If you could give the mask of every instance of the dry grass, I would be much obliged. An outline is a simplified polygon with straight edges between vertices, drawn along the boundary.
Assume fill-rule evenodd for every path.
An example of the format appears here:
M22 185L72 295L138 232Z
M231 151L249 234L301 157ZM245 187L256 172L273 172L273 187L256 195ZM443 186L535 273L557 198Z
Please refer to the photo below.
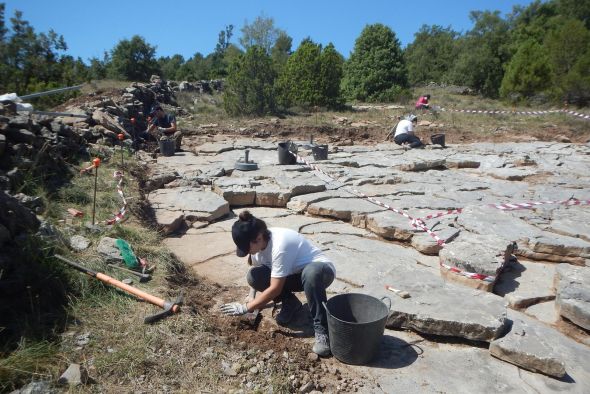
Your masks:
M228 324L209 312L211 299L219 294L220 289L190 274L163 245L161 236L150 224L133 217L121 224L111 227L104 227L99 234L86 232L84 224L91 216L94 175L78 175L73 177L72 182L56 194L49 196L50 218L66 235L81 234L93 241L91 247L83 252L71 253L62 245L57 249L76 262L119 279L128 277L118 271L110 270L95 250L101 237L123 238L129 242L135 253L157 267L150 282L133 284L138 288L164 299L173 300L182 290L187 296L181 313L167 318L153 325L143 324L144 318L161 310L157 307L100 282L64 265L71 290L65 325L53 328L57 334L47 341L23 341L17 349L0 361L0 392L9 392L32 380L47 380L54 383L71 363L77 363L87 370L94 383L70 389L71 392L197 392L201 390L211 392L226 392L240 387L244 375L230 378L222 373L221 361L232 363L236 356L253 359L264 352L265 348L252 348L246 351L238 347L238 341L229 340L222 328ZM119 163L106 158L98 171L97 220L102 221L109 218L121 205L112 175ZM288 392L287 374L294 372L280 364L271 372L252 377L260 387L272 387L274 392ZM141 194L136 179L128 175L124 189L126 196L131 199L131 210L139 210ZM86 213L83 219L67 217L66 208L76 208ZM252 344L257 345L256 332L252 332ZM232 327L228 335L236 335L237 327ZM80 344L80 337L88 337L88 343ZM133 168L134 173L145 173L144 169ZM275 341L261 334L261 339ZM288 361L297 369L299 364ZM80 163L80 169L89 163ZM63 264L53 260L52 264ZM244 364L249 368L255 364Z
M482 114L460 113L448 111L423 111L414 109L414 102L396 103L390 104L401 108L384 108L389 104L378 104L375 109L358 110L351 107L340 111L312 110L295 110L290 114L278 118L274 116L258 117L229 117L222 111L221 98L216 98L216 105L211 102L199 108L193 106L193 118L186 120L185 126L192 134L237 131L243 130L262 131L271 129L273 133L280 133L283 128L303 137L313 134L319 135L330 129L329 136L351 136L357 143L367 139L363 135L363 130L368 131L371 136L366 142L372 143L379 139L377 134L384 136L397 121L397 118L413 113L418 115L419 120L434 123L433 127L419 127L418 133L428 134L436 132L446 132L448 142L499 141L554 140L557 135L563 135L575 142L585 142L590 136L590 128L587 120L580 119L561 113L532 116L513 113L507 114ZM499 101L471 95L461 95L448 88L430 88L428 89L416 89L415 96L427 92L432 95L431 100L432 105L448 109L506 110L513 112L550 109L552 108L513 106ZM214 128L200 128L208 124L217 124ZM365 105L359 102L355 107Z

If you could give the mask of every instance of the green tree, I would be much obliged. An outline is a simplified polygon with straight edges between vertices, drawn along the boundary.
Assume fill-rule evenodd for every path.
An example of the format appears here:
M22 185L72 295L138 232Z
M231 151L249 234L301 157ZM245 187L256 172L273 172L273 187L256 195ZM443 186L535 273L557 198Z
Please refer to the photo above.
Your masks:
M286 64L288 59L291 54L292 38L284 32L280 32L271 50L271 57L276 70L279 75Z
M519 98L526 98L549 89L552 85L552 77L553 75L546 49L533 40L529 40L521 45L517 52L508 65L500 88L500 97L507 98L516 94Z
M155 58L156 47L152 46L141 36L135 35L129 40L125 39L120 41L111 52L111 61L108 67L108 74L111 78L136 81L148 81L151 75L162 73Z
M183 56L179 54L176 54L171 57L160 57L158 60L158 67L161 71L163 78L167 80L175 80L179 79L177 75L178 70L181 68L185 61Z
M574 103L583 106L587 106L590 101L590 50L588 50L581 56L580 56L572 68L561 80L561 84L558 88L558 98L569 103Z
M566 17L578 19L584 23L586 28L590 30L590 2L587 0L557 0L557 7L560 14Z
M230 64L229 71L224 90L224 106L227 112L231 115L262 115L275 112L276 106L274 90L275 74L270 57L263 48L255 45L248 48L245 54L241 55Z
M355 42L354 49L344 67L343 87L347 97L354 100L369 101L379 101L392 100L403 88L407 87L407 71L400 44L393 31L388 27L381 24L373 24L365 27Z
M211 67L211 63L210 59L206 59L202 54L197 52L180 67L176 74L176 78L179 80L196 81L200 80L209 79Z
M224 78L227 74L227 65L229 64L226 59L226 53L231 44L230 43L231 38L233 34L233 25L229 25L225 27L225 30L220 31L218 38L218 42L216 45L215 51L211 54L208 57L210 61L210 73L209 73L212 78Z
M288 107L292 105L298 105L306 107L320 105L322 94L320 84L321 76L321 46L308 38L303 40L296 51L291 55L286 64L284 70L277 83L277 89L280 93L280 102L283 106Z
M280 103L286 107L293 105L308 107L318 106L335 107L342 104L342 99L340 91L340 85L342 77L343 59L331 43L325 48L309 39L304 39L298 48L289 58L277 83L277 89L280 93Z
M341 91L341 84L343 75L344 59L342 55L337 51L332 43L330 43L322 50L320 58L321 63L320 84L322 95L322 104L330 108L336 108L341 106L345 103Z
M10 19L11 25L9 29L5 22L5 4L0 2L0 91L7 92L15 92L20 95L81 83L88 78L88 71L86 65L81 61L65 54L67 46L63 37L51 30L47 33L37 33L28 21L24 20L22 12L15 11L14 17ZM71 92L63 94L47 96L32 100L32 104L37 108L51 106L77 94Z
M455 40L458 34L449 27L445 28L435 25L431 26L423 25L415 35L414 41L409 45L405 51L405 57L408 69L408 75L410 83L414 84L425 83L432 81L441 83L447 81L447 74L452 68L456 57L455 50Z
M558 78L565 75L572 69L578 58L586 52L590 47L590 32L581 21L573 19L564 20L557 28L549 32L545 41L545 44L549 52L550 58Z
M510 51L508 45L509 23L501 18L499 11L472 11L470 17L475 26L467 34L456 41L458 55L451 74L451 82L461 85L466 85L488 97L497 97L504 73L503 66L510 60Z
M555 2L543 2L540 0L535 0L527 6L523 6L517 5L513 7L513 11L508 16L508 21L510 28L510 35L509 46L512 53L516 53L521 43L532 39L541 44L543 41L548 30L551 28L553 19L558 13Z
M243 48L247 50L250 47L256 45L262 47L268 55L271 53L271 49L275 44L277 40L282 34L287 34L283 31L274 26L274 18L268 18L263 15L259 15L250 25L246 19L243 27L241 29L242 36L240 37L239 41Z
M555 72L555 91L558 99L576 103L587 102L587 82L590 71L582 67L587 63L586 59L590 50L590 32L581 20L560 18L560 25L556 28L548 33L545 42L549 54L549 58Z
M103 59L102 60L96 57L90 58L90 66L88 72L89 78L98 80L106 78L108 65L110 62L110 54L105 51L103 55Z

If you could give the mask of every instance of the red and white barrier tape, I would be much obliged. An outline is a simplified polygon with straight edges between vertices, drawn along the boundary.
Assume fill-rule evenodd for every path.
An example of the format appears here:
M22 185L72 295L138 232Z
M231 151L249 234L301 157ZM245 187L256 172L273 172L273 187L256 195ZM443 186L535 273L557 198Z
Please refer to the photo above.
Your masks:
M590 200L580 200L571 198L566 200L557 200L541 201L531 202L515 203L493 204L489 204L489 206L502 210L511 210L528 209L533 208L537 206L551 204L563 204L567 206L582 205L586 205L590 204Z
M424 231L436 240L437 244L443 248L446 244L445 240L441 239L438 235L428 228L424 221L430 219L452 214L460 214L463 210L462 208L444 211L428 215L423 218L413 218L403 210L394 208L382 202L355 189L345 186L345 190L354 195L358 196L386 209L406 217L414 228ZM585 205L590 205L590 200L566 199L568 200L555 200L512 204L508 203L502 204L488 204L492 207L503 210L529 209L536 206L548 204ZM449 266L440 262L440 266L457 274L473 279L480 280L491 283L495 281L495 276L466 272L454 267ZM336 180L319 167L309 162L299 155L296 155L298 161L302 162L314 170L319 172L333 181Z
M572 115L583 119L590 120L590 115L588 115L565 109L557 110L528 111L521 111L499 110L484 110L466 109L462 109L440 108L439 110L442 112L471 113L469 114L503 114L526 115L541 115L557 113L564 113Z
M390 206L382 202L355 189L345 186L345 190L352 194L365 199L377 205L394 212L407 218L412 226L417 229L424 231L436 240L437 244L441 246L445 246L445 241L432 231L420 220L416 220L404 211ZM335 179L320 168L306 160L297 154L297 160L301 161L311 168L319 172L335 182Z
M440 261L440 266L450 271L469 278L471 279L475 279L484 281L489 283L493 283L497 277L493 276L480 274L463 271L459 270L458 268L449 266L441 262Z
M579 117L588 120L590 120L590 115L588 115L581 113L576 112L569 110L564 110L566 109L560 111L577 117Z
M119 222L124 219L126 212L127 205L127 201L123 192L123 173L120 171L114 171L113 178L118 179L117 186L117 191L121 198L123 202L123 206L114 216L114 217L106 221L106 225L112 225Z

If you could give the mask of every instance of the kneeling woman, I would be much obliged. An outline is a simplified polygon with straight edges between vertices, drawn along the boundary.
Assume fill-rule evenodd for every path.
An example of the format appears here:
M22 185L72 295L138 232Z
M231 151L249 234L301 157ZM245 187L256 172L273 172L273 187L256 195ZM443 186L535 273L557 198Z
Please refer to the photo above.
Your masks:
M232 236L237 248L237 255L242 258L249 254L253 265L247 275L248 284L258 291L257 297L245 304L233 303L222 305L221 310L228 315L237 316L262 308L271 301L281 302L281 309L276 318L277 322L283 325L290 322L302 305L293 292L304 291L313 319L315 337L314 352L321 356L328 356L330 352L326 313L322 303L327 300L326 289L335 279L335 269L333 264L318 248L296 231L285 228L268 228L264 221L255 217L247 210L239 214L239 220L235 222L232 228Z

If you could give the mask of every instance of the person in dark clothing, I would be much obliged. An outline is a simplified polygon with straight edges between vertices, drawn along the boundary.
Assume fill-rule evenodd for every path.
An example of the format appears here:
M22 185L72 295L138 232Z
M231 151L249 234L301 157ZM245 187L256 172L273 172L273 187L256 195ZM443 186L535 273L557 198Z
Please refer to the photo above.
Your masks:
M147 130L140 134L142 138L147 139L151 136L157 140L159 140L163 137L175 140L176 148L177 152L181 148L182 136L182 132L177 129L177 125L175 117L173 115L165 113L160 105L154 105L150 111L150 115L152 118Z

